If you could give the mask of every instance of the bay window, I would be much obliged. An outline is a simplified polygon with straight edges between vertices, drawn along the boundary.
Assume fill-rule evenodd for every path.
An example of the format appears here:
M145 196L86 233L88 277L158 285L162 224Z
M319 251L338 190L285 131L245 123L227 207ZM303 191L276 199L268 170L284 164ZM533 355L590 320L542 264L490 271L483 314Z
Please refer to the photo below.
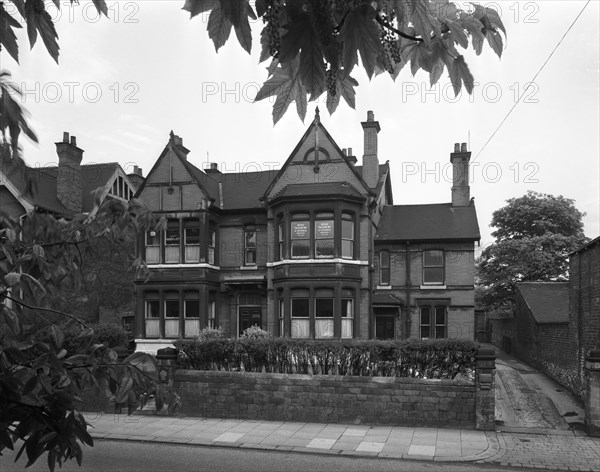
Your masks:
M198 335L200 331L200 301L198 298L198 294L194 292L187 292L184 296L184 331L186 337L193 337Z
M342 213L342 222L341 241L342 245L341 248L342 258L347 259L354 259L354 239L355 225L353 219L353 215L348 213Z
M315 220L315 258L334 258L334 226L333 213L329 212L316 213Z
M342 339L349 339L353 338L354 309L354 300L349 298L343 298L341 301L341 335Z
M441 250L423 250L423 284L439 285L443 285L444 281L444 252Z
M279 260L283 260L285 257L285 247L284 224L281 220L278 224L278 252Z
M200 230L198 222L192 221L187 221L186 220L184 230L185 258L185 262L190 263L196 263L200 261Z
M315 339L326 339L334 337L334 298L315 298Z
M291 229L290 233L291 247L291 258L310 258L310 222L309 215L304 213L292 215Z
M291 298L291 338L310 338L310 318L309 297L303 298Z
M158 338L160 335L160 300L157 293L155 294L147 294L145 301L145 334L147 338Z
M180 263L180 229L179 220L168 220L166 229L165 230L165 263Z
M216 236L216 232L213 227L209 229L208 245L207 262L214 265L215 263L215 258Z
M180 304L177 292L167 292L164 302L165 330L165 337L179 337L179 321L180 315L179 310Z
M150 230L145 232L145 257L146 263L152 264L153 263L160 263L160 233L155 230Z

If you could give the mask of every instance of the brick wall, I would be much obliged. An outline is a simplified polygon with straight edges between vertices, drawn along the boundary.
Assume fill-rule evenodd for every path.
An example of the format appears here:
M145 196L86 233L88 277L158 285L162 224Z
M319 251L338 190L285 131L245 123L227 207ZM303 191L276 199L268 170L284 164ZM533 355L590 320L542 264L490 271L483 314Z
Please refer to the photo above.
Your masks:
M338 423L408 425L473 428L475 424L475 402L476 390L473 382L457 380L431 380L377 377L331 376L320 376L177 370L174 376L174 389L181 395L182 405L181 414L186 416Z

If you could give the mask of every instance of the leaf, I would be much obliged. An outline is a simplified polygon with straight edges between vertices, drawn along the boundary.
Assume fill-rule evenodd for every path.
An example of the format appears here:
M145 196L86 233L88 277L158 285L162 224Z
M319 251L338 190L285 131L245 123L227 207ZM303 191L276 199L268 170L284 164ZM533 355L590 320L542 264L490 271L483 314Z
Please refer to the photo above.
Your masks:
M334 96L328 92L326 105L330 114L333 114L337 108L342 97L350 108L355 109L355 98L356 92L353 87L358 86L358 82L350 76L346 76L343 72L339 71L337 76L336 85L336 93Z
M12 287L20 283L21 279L21 278L23 274L14 272L10 272L4 276L4 279L6 283L9 287Z
M31 48L35 45L37 37L38 31L50 56L58 63L59 50L58 41L58 36L51 16L46 10L43 2L34 1L30 1L26 3L26 18L28 34Z
M432 67L430 73L430 86L432 86L437 83L443 73L445 66L444 62L440 59L436 61L435 62Z
M485 37L482 31L483 29L483 24L476 18L472 14L461 13L460 22L464 28L468 30L471 35L472 44L475 51L477 55L480 55L482 51L483 43Z
M4 47L14 60L18 63L18 49L17 38L12 28L22 28L21 24L6 12L2 3L0 3L0 45Z
M108 9L105 0L93 0L93 2L99 14L103 14L108 17Z
M213 41L216 51L225 44L229 37L233 25L230 19L225 16L219 4L211 11L208 22L207 29L210 37Z
M468 68L468 67L464 60L463 56L459 55L453 62L449 70L451 82L456 96L460 93L462 83L464 83L466 90L470 95L474 86L474 79Z
M300 60L296 59L284 64L280 64L276 59L272 62L269 68L271 76L263 85L257 94L254 100L257 101L273 96L277 97L273 109L273 116L274 124L276 124L287 110L292 101L296 101L296 105L298 114L303 121L305 117L307 104L306 90L300 81L298 69Z
M184 5L182 9L190 12L190 19L198 15L207 11L211 10L219 5L218 0L186 0Z
M501 34L495 30L486 30L486 37L487 41L490 46L499 57L501 57L503 50L503 42Z
M446 23L451 33L452 39L463 48L466 49L469 43L468 38L464 30L464 28L458 21L448 20L447 19Z
M247 0L220 0L220 9L222 12L222 17L227 18L234 27L240 45L249 53L251 52L252 39L251 30L248 17L256 19L256 17L252 8Z
M426 45L429 45L432 33L437 36L441 36L441 25L439 21L432 13L430 9L430 4L429 0L412 0L408 2L410 11L411 20L416 32L423 40Z
M363 4L353 10L349 11L340 32L340 38L343 43L343 64L346 75L349 75L354 67L358 62L358 55L357 51L360 52L362 64L370 79L373 75L382 46L380 42L379 34L379 28L374 18L376 13L374 9L369 5Z

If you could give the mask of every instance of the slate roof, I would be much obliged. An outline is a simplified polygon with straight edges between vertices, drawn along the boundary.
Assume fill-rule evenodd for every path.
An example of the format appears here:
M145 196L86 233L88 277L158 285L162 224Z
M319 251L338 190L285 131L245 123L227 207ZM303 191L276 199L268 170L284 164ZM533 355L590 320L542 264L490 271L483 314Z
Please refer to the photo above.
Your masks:
M526 304L530 310L537 323L543 324L548 323L565 323L569 321L569 282L523 282L517 284L517 288Z
M384 207L378 230L374 241L417 241L426 242L444 241L451 242L480 240L480 234L474 202L472 200L469 206L461 207L453 207L451 203L412 205L396 205Z
M27 180L31 179L31 193L26 193L22 196L35 207L65 216L72 216L74 213L66 208L57 198L57 182L58 166L51 167L26 167L24 172L15 172L8 168L4 168L7 179L22 193L26 192ZM102 164L81 164L82 184L82 212L92 211L94 204L94 199L92 192L99 187L105 186L118 168L119 163L106 163Z

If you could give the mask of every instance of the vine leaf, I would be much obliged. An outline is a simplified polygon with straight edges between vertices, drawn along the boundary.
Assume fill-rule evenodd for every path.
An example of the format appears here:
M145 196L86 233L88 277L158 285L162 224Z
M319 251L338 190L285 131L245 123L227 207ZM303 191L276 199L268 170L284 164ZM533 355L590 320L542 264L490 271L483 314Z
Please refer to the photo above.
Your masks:
M355 98L356 92L354 88L358 86L358 82L350 76L344 74L343 71L339 71L337 75L335 91L337 93L333 94L328 90L326 105L331 116L334 113L338 106L341 98L343 98L350 108L355 109Z
M18 63L18 48L17 39L13 28L22 28L18 21L11 17L5 10L2 3L0 3L0 45L3 46L13 59Z
M27 30L31 48L33 48L37 40L38 31L50 56L58 63L59 50L58 37L52 18L46 10L37 8L36 2L28 2L25 4L26 10L25 12L26 16Z

